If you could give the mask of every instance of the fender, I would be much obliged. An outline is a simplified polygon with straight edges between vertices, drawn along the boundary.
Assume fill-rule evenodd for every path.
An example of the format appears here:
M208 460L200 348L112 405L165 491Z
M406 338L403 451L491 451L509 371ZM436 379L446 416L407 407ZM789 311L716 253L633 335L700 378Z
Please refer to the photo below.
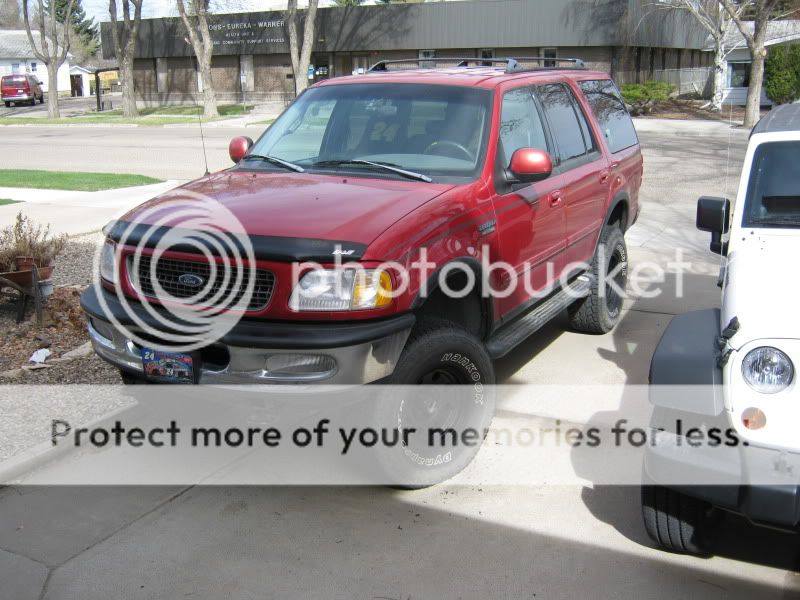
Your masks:
M620 204L624 204L627 212L627 222L623 224L623 233L628 230L630 218L630 199L629 194L625 191L619 191L610 203L608 208L604 216L602 226L595 242L595 253L597 252L597 248L602 232L602 228L608 223L611 216Z
M460 264L474 273L475 277L476 285L481 285L483 278L483 272L481 263L473 257L469 256L460 256L453 258L437 268L430 276L427 281L427 298L421 295L422 287L414 299L410 307L412 311L416 311L420 309L431 295L440 288L439 283L439 276L443 269L449 265L456 264ZM481 294L480 301L482 316L482 327L487 337L493 331L495 323L494 308L491 297L485 297Z

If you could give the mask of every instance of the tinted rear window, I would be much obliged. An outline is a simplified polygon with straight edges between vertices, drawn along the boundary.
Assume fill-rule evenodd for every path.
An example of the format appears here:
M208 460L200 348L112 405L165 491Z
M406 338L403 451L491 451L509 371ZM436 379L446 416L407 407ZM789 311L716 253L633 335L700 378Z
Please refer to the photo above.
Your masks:
M756 149L749 181L743 223L744 227L760 227L795 228L800 227L800 171L797 167L800 162L800 142L795 141L764 143Z
M26 83L26 78L23 76L3 76L2 79L2 85L17 85Z
M639 143L633 124L618 90L611 80L580 81L579 85L587 99L606 139L610 152L615 153Z
M594 145L582 115L578 111L570 92L563 84L548 84L536 87L538 96L549 121L551 131L558 147L560 158L564 161L583 156L592 150Z

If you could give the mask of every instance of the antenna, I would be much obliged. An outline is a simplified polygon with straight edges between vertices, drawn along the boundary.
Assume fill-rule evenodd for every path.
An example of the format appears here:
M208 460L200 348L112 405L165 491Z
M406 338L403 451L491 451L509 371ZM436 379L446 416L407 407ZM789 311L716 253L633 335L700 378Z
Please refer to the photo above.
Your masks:
M202 115L200 111L198 111L198 120L200 131L201 142L202 146L205 169L205 176L209 175L210 173L208 166L206 148L204 139L204 135L202 121Z

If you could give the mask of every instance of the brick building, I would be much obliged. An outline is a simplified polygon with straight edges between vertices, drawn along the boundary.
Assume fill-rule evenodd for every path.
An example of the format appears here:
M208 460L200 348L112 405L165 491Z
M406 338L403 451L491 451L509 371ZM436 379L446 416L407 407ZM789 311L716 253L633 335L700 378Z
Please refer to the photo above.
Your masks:
M383 59L425 59L430 64L449 57L508 57L533 56L582 58L589 67L608 71L620 83L636 83L652 79L694 81L694 91L702 92L713 57L702 49L707 46L707 34L687 12L659 10L651 0L480 0L463 2L444 2L322 8L318 9L313 60L313 80L356 73ZM283 11L213 15L209 26L215 45L212 67L214 83L220 102L241 102L243 93L248 101L287 102L295 95ZM141 104L199 103L201 79L180 18L143 19L138 38L135 65L135 89ZM113 57L109 22L101 27L104 57Z

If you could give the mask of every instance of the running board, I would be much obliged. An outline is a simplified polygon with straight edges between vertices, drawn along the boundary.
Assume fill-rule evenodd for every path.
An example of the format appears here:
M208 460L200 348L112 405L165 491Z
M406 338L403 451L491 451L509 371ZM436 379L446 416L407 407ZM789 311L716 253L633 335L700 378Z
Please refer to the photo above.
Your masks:
M524 316L502 327L487 341L486 346L492 359L497 359L506 355L514 348L545 325L566 308L578 299L588 296L591 291L591 278L587 275L581 275L568 286L537 306Z

